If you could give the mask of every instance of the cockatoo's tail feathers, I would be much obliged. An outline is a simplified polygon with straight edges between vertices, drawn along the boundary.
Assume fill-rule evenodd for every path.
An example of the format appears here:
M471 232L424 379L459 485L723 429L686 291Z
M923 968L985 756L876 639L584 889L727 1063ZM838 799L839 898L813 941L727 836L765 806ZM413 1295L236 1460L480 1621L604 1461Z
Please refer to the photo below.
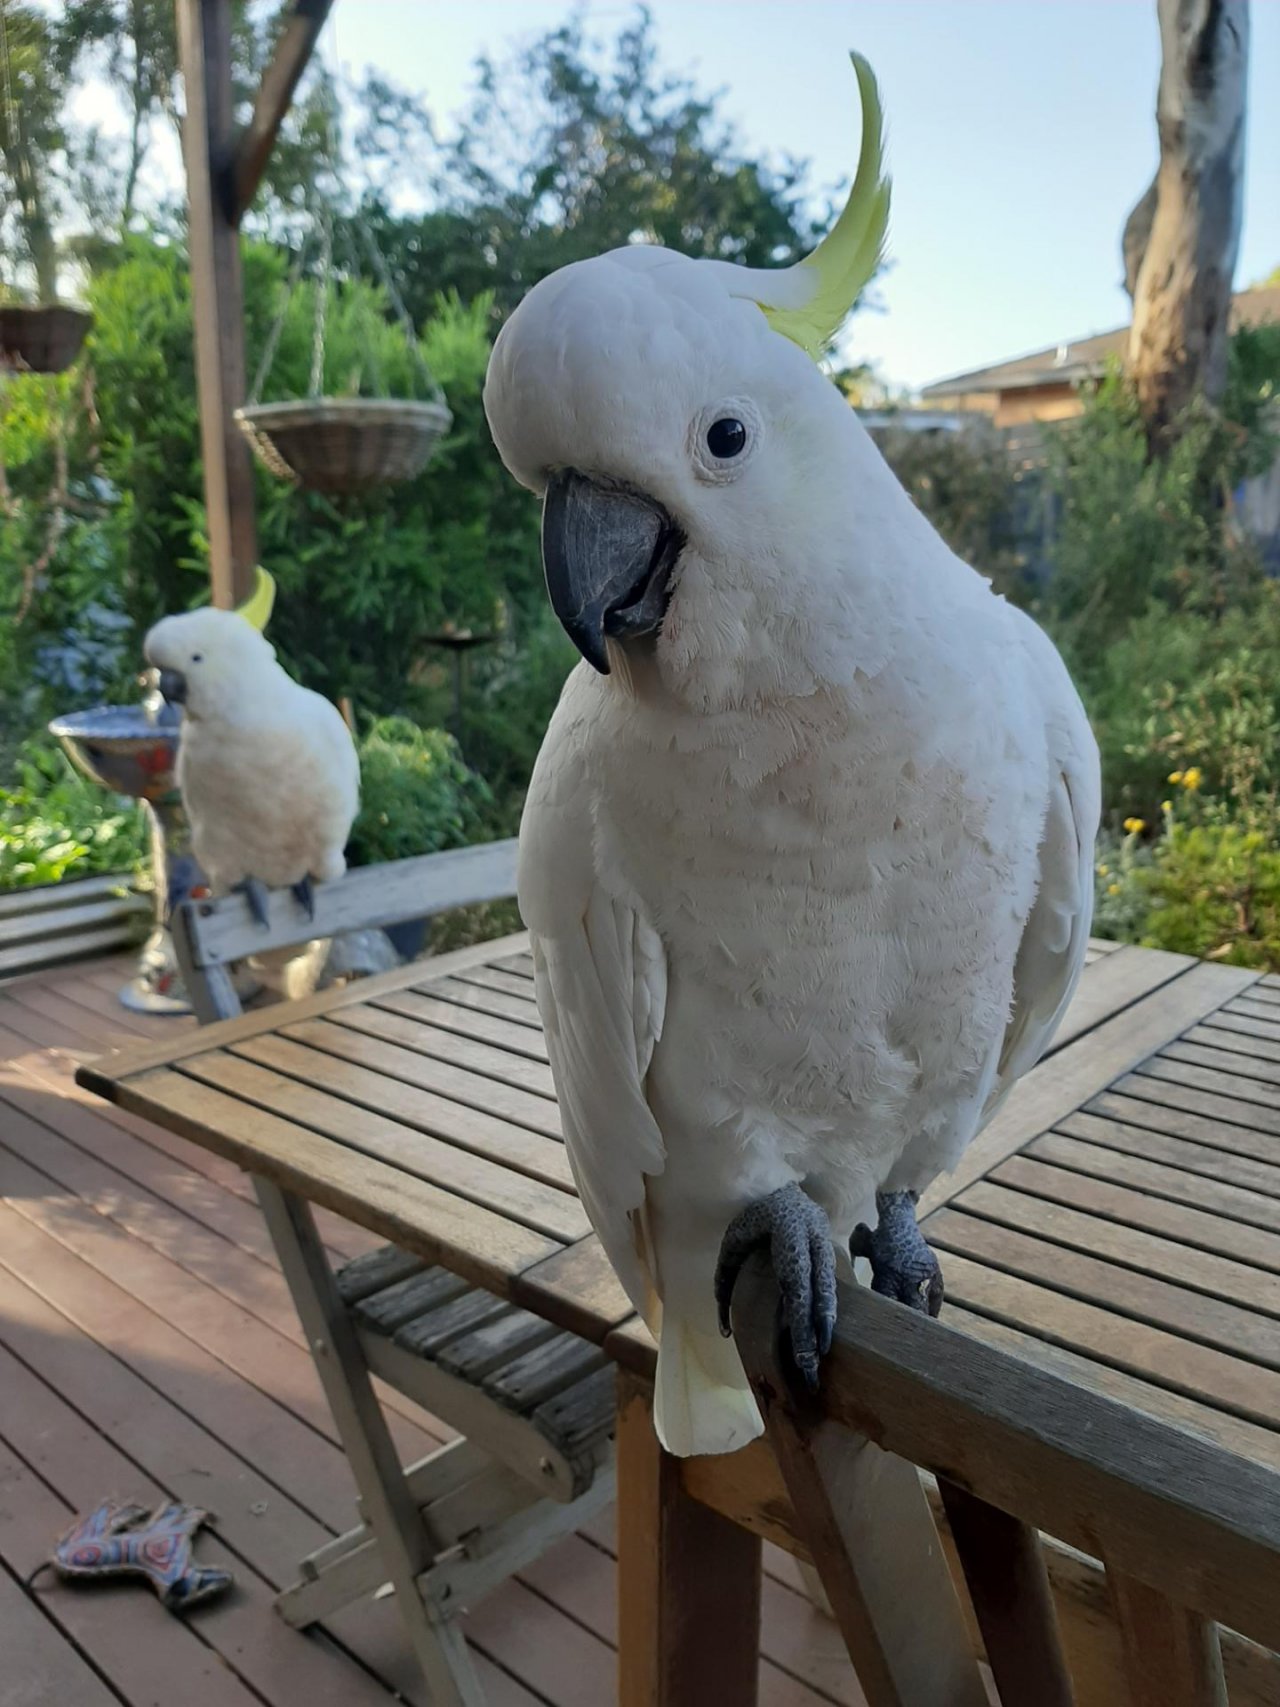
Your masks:
M668 1311L662 1316L654 1402L654 1426L663 1448L676 1456L718 1455L735 1451L763 1433L763 1420L745 1378L734 1343L715 1334L702 1333Z
M259 632L264 632L273 610L276 587L273 577L259 565L255 571L255 587L248 599L236 608L236 614L240 616Z
M785 270L750 269L716 263L727 268L731 293L757 302L772 327L817 360L841 326L884 255L892 185L883 172L883 115L876 78L867 60L857 53L850 54L858 82L862 112L862 140L856 175L845 206L831 231L805 260Z

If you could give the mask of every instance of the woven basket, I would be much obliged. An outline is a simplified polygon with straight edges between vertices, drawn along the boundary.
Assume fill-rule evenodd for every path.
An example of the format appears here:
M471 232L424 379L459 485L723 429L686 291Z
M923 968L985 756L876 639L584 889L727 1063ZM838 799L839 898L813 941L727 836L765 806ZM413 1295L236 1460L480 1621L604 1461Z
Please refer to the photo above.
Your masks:
M452 416L444 404L402 400L325 398L251 405L236 411L236 419L261 461L274 474L313 490L334 494L352 494L377 485L409 479L423 470L435 445L451 425Z
M41 305L0 305L0 366L7 365L22 371L41 373L58 373L69 367L79 353L92 318L88 311L65 304L53 303Z

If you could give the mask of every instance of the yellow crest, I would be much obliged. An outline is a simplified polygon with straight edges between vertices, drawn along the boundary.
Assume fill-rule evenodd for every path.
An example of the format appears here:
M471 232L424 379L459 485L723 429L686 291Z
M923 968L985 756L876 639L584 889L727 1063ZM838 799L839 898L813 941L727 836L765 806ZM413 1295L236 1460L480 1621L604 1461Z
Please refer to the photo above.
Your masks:
M751 279L751 289L734 291L757 301L772 327L818 359L852 308L883 256L889 214L891 183L883 171L883 116L876 79L868 62L859 53L850 54L858 82L862 114L862 137L857 171L845 206L831 231L805 260L790 268L773 272L757 269L738 269Z
M260 632L264 632L272 612L275 595L275 583L273 577L259 565L255 572L255 587L247 600L235 611Z

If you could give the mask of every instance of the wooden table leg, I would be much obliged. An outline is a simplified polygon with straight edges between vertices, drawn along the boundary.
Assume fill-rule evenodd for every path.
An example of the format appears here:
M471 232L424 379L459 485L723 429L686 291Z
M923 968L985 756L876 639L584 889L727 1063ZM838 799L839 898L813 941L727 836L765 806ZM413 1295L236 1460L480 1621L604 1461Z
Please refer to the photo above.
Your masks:
M309 1203L262 1176L253 1176L255 1189L359 1491L365 1517L379 1545L386 1574L394 1586L402 1622L427 1683L433 1707L484 1707L485 1697L462 1633L451 1619L440 1618L423 1601L417 1578L430 1562L430 1544L373 1388L365 1360L319 1239Z
M681 1486L679 1462L662 1450L653 1431L649 1389L620 1374L617 1443L618 1491L619 1707L756 1707L762 1558L758 1537L689 1498Z
M1072 1707L1073 1689L1062 1650L1056 1610L1036 1529L983 1501L954 1482L939 1477L938 1488L1002 1703L1035 1703L1035 1707Z
M1217 1625L1197 1612L1175 1603L1155 1589L1107 1566L1106 1577L1119 1622L1132 1707L1228 1707Z

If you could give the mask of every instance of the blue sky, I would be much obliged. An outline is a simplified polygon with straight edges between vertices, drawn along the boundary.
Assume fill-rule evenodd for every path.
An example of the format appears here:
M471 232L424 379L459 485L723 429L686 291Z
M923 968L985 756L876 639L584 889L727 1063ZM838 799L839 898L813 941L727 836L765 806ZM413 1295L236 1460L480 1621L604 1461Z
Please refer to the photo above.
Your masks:
M1155 0L654 0L653 7L663 62L725 92L724 109L752 148L810 158L819 187L847 175L856 157L856 90L846 50L859 47L878 71L887 113L894 196L890 241L894 267L879 287L885 313L859 315L849 332L849 354L874 360L889 380L909 385L1121 324L1129 304L1120 286L1119 240L1124 218L1153 173L1157 154L1154 108L1159 59ZM453 114L466 99L475 55L486 46L496 52L563 19L569 6L544 0L340 0L334 11L337 58L352 70L369 63L425 97L437 116ZM1280 2L1253 0L1246 210L1237 284L1250 283L1280 264ZM602 33L611 33L632 14L615 0L599 0L582 8Z

